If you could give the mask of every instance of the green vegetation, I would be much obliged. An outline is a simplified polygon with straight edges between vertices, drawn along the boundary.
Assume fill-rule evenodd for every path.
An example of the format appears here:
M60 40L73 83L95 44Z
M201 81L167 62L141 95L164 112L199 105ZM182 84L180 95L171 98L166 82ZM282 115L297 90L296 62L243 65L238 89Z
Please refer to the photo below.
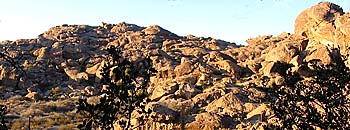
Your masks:
M150 77L152 64L150 59L146 59L142 61L139 64L133 63L121 57L121 50L116 49L116 48L112 46L107 49L109 53L107 57L107 64L103 68L102 78L101 82L107 87L102 89L102 93L99 97L99 102L95 104L89 104L86 98L84 99L80 99L77 105L78 112L84 113L87 116L83 123L78 126L78 128L83 129L91 129L95 128L108 129L114 129L114 124L118 124L121 128L126 129L133 129L137 127L131 124L132 113L135 112L139 113L138 120L138 125L142 125L151 111L146 110L145 107L148 97L146 90Z
M307 129L314 129L318 128L325 129L350 129L350 111L349 107L350 103L349 95L350 91L350 70L345 65L343 60L339 57L333 57L334 63L330 65L324 65L318 60L313 60L307 63L303 63L304 67L308 66L312 69L311 74L312 80L306 80L297 74L282 74L286 80L286 84L281 86L275 86L268 91L275 97L271 99L270 107L274 112L274 117L276 117L282 122L272 127L279 128L293 129L293 127Z

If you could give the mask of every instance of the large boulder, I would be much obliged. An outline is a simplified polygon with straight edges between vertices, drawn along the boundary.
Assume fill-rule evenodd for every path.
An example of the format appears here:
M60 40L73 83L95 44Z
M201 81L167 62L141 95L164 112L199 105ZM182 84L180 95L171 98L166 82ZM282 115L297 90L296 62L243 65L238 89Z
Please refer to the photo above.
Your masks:
M209 104L208 105L206 109L207 112L219 113L223 114L234 115L244 110L244 106L243 101L245 100L240 99L235 93L231 92L218 99L214 101Z
M184 60L187 58L182 58L181 63L181 64L175 67L174 72L177 77L185 75L191 73L193 71L194 67L190 61L188 60Z
M81 72L77 69L73 68L65 68L64 71L70 79L78 81L83 80L89 80L88 74L85 72Z
M320 3L305 10L296 18L295 23L295 35L302 35L308 38L311 42L308 43L308 48L314 48L314 43L326 45L328 49L339 48L340 50L340 54L347 57L350 54L348 49L349 47L350 39L349 35L350 31L350 13L344 13L341 7L332 3L328 2L320 2ZM311 54L308 59L315 59L313 58L319 59L320 57L324 57L321 59L323 63L329 63L329 57L327 52L323 46L321 49L316 51ZM321 53L325 52L326 54ZM350 67L350 66L350 65L346 65Z
M295 21L295 34L300 35L305 35L309 37L315 36L311 32L318 31L319 27L324 27L329 28L329 23L331 23L338 17L344 14L344 13L341 7L332 3L328 2L320 2L320 3L305 10L298 15ZM329 31L326 28L325 32Z
M263 55L264 56L266 61L270 61L275 62L279 61L288 63L292 58L293 57L298 54L298 47L295 45L291 43L279 43L276 47L269 51L267 54Z
M198 114L195 118L195 121L192 122L186 125L186 129L200 129L207 130L220 129L230 127L229 125L233 123L232 118L230 121L230 118L226 118L214 113L200 113L202 114Z
M85 48L82 47L84 46L76 43L68 43L70 44L66 44L63 48L62 53L63 58L70 59L78 59L82 57L84 53L82 52L86 52Z
M175 91L179 89L179 84L171 82L167 82L169 83L165 83L157 85L152 92L151 96L150 97L151 100L155 100L159 99L164 96L166 95L175 93Z
M346 55L350 53L349 52L348 48L350 45L350 14L349 12L337 18L334 23L335 23L336 29L336 34L335 43L340 47L341 53L342 55Z
M143 30L143 32L147 35L157 35L165 38L172 39L178 38L179 37L175 34L170 32L171 31L166 30L161 27L157 25L152 25L148 27Z
M157 117L153 119L157 122L170 122L168 121L172 122L176 121L179 117L179 113L157 102L151 102L146 105L146 109L152 111L151 115L154 115L152 116Z
M237 64L230 60L224 60L220 61L212 62L207 63L217 70L221 71L221 72L229 74L231 76L236 77L234 78L239 78L241 73L241 69Z
M120 23L112 27L111 32L118 33L124 33L130 31L140 31L144 28L138 26L134 24L130 24L123 22L121 23Z
M197 94L200 93L200 89L199 91L194 85L188 84L182 84L184 85L180 85L178 90L175 93L176 96L182 97L186 99L190 99L191 98Z
M286 71L286 70L291 66L286 64L288 63L282 62L274 62L266 61L262 63L262 68L260 70L262 74L262 75L267 76L271 76L269 77L285 73Z
M316 45L309 49L308 52L309 53L305 58L304 60L308 62L309 61L316 59L321 60L323 64L328 64L332 63L333 59L332 61L332 55L330 51L328 49L326 45L320 44L316 44Z
M33 52L33 55L37 56L37 61L48 58L49 57L49 53L48 53L50 49L51 48L45 47L41 47L43 48L38 49Z
M350 12L347 12L347 13L339 17L335 20L335 25L338 30L339 28L339 31L345 35L349 36L350 34Z

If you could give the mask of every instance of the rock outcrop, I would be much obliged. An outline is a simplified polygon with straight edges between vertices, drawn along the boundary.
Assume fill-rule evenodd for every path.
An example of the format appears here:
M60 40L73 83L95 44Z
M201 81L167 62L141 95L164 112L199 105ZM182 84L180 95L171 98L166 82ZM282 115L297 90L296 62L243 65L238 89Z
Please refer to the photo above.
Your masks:
M332 64L334 56L341 55L348 59L350 65L349 53L350 31L350 12L345 13L338 5L327 2L322 2L305 10L296 18L294 34L284 33L277 36L263 36L247 39L248 46L242 46L216 39L191 36L179 36L156 25L144 27L126 23L112 24L103 23L99 26L77 25L62 25L51 28L35 39L24 39L13 41L2 41L0 45L0 51L11 57L14 61L7 61L4 57L0 60L1 102L19 104L25 101L29 103L40 100L67 101L66 108L57 113L65 113L73 111L71 103L83 95L92 97L97 96L103 87L99 82L101 78L101 69L105 62L104 54L107 47L112 45L123 49L123 57L135 62L142 60L145 56L150 56L153 66L157 70L157 74L151 77L151 81L147 90L152 101L147 106L154 111L153 115L157 116L158 120L149 124L148 129L175 129L179 128L194 129L236 129L241 128L254 129L261 128L268 122L262 122L260 117L268 116L270 109L260 101L269 95L258 88L284 84L285 80L280 74L285 73L290 66L291 71L307 77L309 74L306 68L301 66L302 62L318 59L324 64ZM26 116L17 113L25 111L24 107L15 107L10 109L10 113L17 115L13 122L21 122ZM46 114L55 111L43 110L31 114L41 117ZM336 47L340 49L340 53L335 52ZM62 124L76 123L72 121ZM53 125L47 127L57 127ZM237 121L238 118L243 120Z
M328 47L329 49L334 48L339 48L342 55L349 55L349 49L348 51L349 43L349 28L350 24L349 17L350 16L349 12L344 13L341 7L332 3L328 2L322 2L318 4L307 9L301 13L299 15L296 19L295 24L295 35L301 35L308 38L310 42L308 43L307 47L311 49L315 49L314 45L322 44ZM325 60L328 58L326 53L321 60L324 62L328 62ZM313 52L308 52L311 53Z

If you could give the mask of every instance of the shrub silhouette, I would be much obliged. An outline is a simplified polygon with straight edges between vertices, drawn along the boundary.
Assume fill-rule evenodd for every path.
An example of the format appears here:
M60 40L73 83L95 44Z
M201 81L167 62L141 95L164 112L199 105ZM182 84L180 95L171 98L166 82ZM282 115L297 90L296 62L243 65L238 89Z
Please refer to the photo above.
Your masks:
M330 65L324 65L318 60L313 60L307 63L303 63L303 65L312 68L312 80L306 80L297 74L289 74L287 73L283 75L286 80L286 84L281 86L275 86L268 91L273 95L271 100L270 106L274 113L273 117L277 117L281 121L280 125L272 126L272 127L280 129L292 129L293 127L309 129L314 129L318 127L322 129L350 129L350 100L349 96L350 92L349 90L350 86L350 73L349 68L346 67L343 60L339 57L333 57L334 63Z
M23 77L27 76L26 71L25 72L23 65L19 63L20 59L22 59L24 55L20 55L16 57L11 57L10 53L8 52L6 47L2 47L4 48L0 50L0 58L2 59L10 65L11 69L12 70L10 71L15 70L15 80L17 81L15 87L18 88L19 86L20 81Z
M5 115L7 112L7 107L4 105L0 105L0 130L7 130L8 128L6 125L7 121L5 119Z
M103 71L102 75L103 77L101 81L106 88L102 89L102 93L100 96L100 102L97 104L89 104L86 99L80 99L77 106L78 112L83 112L88 117L77 128L84 129L100 128L103 129L114 129L113 124L117 123L124 129L132 129L136 127L131 125L132 112L137 111L142 116L138 117L139 124L143 124L148 114L149 116L150 111L145 110L145 105L148 99L148 95L146 91L146 88L148 84L152 70L151 60L147 58L136 65L126 59L123 59L120 55L121 51L112 46L107 49L108 52L107 63L103 68L102 72Z

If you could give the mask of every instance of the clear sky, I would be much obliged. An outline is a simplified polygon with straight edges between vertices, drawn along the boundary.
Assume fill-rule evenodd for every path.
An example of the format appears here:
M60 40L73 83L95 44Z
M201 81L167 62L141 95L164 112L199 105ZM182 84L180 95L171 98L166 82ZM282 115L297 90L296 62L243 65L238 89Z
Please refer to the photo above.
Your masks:
M211 37L241 44L248 38L263 35L276 35L282 32L293 32L294 28L294 21L297 15L303 10L322 1L320 0L0 0L0 40L12 40L24 38L35 38L49 28L57 25L66 24L84 24L96 26L101 24L101 22L112 23L117 23L124 22L136 24L142 26L147 26L155 24L160 26L179 35L184 35L191 34L197 36ZM328 0L343 7L344 11L349 11L350 4L350 0Z

